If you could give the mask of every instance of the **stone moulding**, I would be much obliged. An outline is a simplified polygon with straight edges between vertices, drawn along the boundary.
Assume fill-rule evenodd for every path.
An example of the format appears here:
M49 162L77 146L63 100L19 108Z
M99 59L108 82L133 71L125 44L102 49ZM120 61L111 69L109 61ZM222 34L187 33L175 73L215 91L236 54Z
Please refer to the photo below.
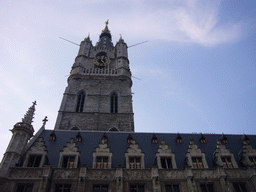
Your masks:
M204 178L205 180L205 178L210 179L215 179L219 178L219 175L217 170L215 169L198 169L200 170L193 169L192 172L195 179L200 179Z
M79 175L79 169L71 169L67 168L67 169L60 168L58 169L59 168L53 170L53 178L56 179L78 179Z
M9 178L22 179L38 179L42 177L42 174L44 169L42 168L20 168L14 167L16 168L10 168Z
M101 169L88 169L86 175L87 179L95 179L110 180L114 180L115 178L115 173L116 173L115 169L105 169L107 170Z
M159 174L159 179L164 179L162 180L169 179L186 179L186 173L185 175L183 168L182 170L176 169L168 170L164 169L160 169L158 170Z
M151 170L149 169L136 169L130 170L126 169L125 171L124 169L124 179L131 180L139 180L144 179L142 180L149 179L150 179L151 175Z

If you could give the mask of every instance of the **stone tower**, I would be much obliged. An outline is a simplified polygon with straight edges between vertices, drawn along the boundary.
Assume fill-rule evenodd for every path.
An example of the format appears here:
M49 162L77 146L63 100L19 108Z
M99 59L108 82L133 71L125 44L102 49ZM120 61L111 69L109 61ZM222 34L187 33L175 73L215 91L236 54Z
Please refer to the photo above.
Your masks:
M112 36L108 27L108 20L105 27L100 34L99 39L95 46L93 46L89 36L81 42L79 51L71 70L68 80L68 85L65 91L60 108L55 126L55 130L77 130L100 131L119 131L134 132L134 125L131 88L132 84L131 76L131 72L129 68L129 63L127 51L127 45L121 37L114 47L112 41Z
M33 104L29 109L25 115L21 122L16 123L11 131L12 131L12 137L5 153L3 159L1 163L0 170L1 176L4 176L8 171L9 167L13 167L17 164L19 163L20 159L24 152L24 150L30 138L33 136L34 130L33 126L30 124L34 121L32 121L34 115L36 102L33 102Z

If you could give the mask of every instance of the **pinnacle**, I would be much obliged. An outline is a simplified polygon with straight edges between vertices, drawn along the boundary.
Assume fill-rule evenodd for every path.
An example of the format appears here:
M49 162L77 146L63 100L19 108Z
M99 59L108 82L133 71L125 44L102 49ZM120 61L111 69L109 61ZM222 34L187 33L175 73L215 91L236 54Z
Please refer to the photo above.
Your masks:
M29 108L27 112L24 116L24 118L22 118L22 123L25 123L31 125L31 124L33 121L32 120L34 117L33 118L35 110L36 101L34 101L32 106Z

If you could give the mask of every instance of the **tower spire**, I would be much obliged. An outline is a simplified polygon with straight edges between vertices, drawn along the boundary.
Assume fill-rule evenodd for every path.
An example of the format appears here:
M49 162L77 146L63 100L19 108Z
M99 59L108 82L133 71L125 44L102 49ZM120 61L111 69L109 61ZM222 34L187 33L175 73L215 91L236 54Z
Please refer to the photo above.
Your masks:
M105 23L106 25L104 29L102 31L99 37L99 41L97 42L96 47L114 47L112 41L112 36L109 29L108 30L108 25L109 21L108 19Z
M36 101L34 101L33 104L28 110L24 116L24 118L22 118L22 121L15 124L14 127L12 131L18 130L22 130L21 129L29 133L30 137L32 136L34 132L34 127L33 129L32 122L34 121L32 121L34 117Z
M22 123L27 123L25 124L31 125L31 124L33 121L32 120L34 117L33 118L35 111L36 100L35 102L34 100L33 104L28 110L24 116L24 118L22 118Z

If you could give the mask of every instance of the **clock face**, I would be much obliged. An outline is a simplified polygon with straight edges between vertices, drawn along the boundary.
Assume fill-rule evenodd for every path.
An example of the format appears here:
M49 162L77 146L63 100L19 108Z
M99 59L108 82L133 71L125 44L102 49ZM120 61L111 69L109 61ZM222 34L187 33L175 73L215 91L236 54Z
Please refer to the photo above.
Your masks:
M108 56L104 55L98 55L94 58L93 63L94 63L96 67L101 68L103 68L110 64L110 60Z

